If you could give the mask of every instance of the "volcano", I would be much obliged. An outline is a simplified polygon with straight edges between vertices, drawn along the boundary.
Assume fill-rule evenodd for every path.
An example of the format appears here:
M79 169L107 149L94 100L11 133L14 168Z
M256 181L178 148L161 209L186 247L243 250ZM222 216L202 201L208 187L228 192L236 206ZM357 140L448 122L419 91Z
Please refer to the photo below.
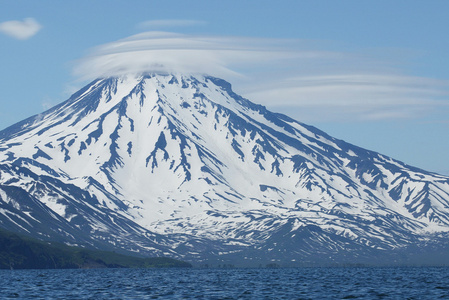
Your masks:
M296 121L284 115L272 112L234 93L229 83L222 79L200 75L147 73L97 79L54 108L0 131L0 227L47 240L56 240L67 244L146 255L169 256L199 263L227 263L250 265L273 262L281 264L349 263L386 262L415 262L419 259L446 258L449 226L449 177L418 169L381 154L358 147L330 136L314 127Z

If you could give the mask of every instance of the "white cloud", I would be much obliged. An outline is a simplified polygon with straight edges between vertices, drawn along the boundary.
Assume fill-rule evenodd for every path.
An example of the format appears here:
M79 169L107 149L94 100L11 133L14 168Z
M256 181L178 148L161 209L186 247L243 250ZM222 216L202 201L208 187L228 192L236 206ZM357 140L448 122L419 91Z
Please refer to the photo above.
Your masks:
M1 32L14 38L21 40L25 40L30 38L36 34L42 27L35 19L31 18L27 18L22 21L18 21L14 20L12 21L8 21L0 23L0 32Z
M284 60L307 58L314 56L326 55L325 53L300 51L293 51L272 45L276 41L252 38L194 36L163 32L146 32L95 48L89 55L80 60L74 69L75 74L86 79L105 76L144 72L144 71L198 73L227 77L243 75L238 70L244 66L257 66L262 62L279 63ZM279 39L278 44L283 42Z
M208 24L206 22L197 20L181 19L162 19L160 20L151 20L143 22L139 24L138 25L139 28L144 29L156 29L163 28L184 27L202 25Z
M286 110L300 107L301 111L296 113L303 120L344 120L348 117L352 120L370 120L420 117L424 114L436 109L449 109L449 104L446 99L449 95L449 81L402 75L380 74L338 74L334 75L307 76L292 78L285 78L280 81L274 81L257 88L248 86L243 92L249 98L276 109Z
M97 47L90 54L80 60L74 69L75 74L82 79L119 75L128 73L155 72L206 74L221 77L230 81L234 85L236 92L257 103L261 103L275 110L287 113L298 119L311 121L336 120L370 120L420 117L425 113L431 113L436 110L448 110L449 81L404 75L387 62L361 53L352 53L323 50L310 42L298 40L186 35L163 32L147 32Z

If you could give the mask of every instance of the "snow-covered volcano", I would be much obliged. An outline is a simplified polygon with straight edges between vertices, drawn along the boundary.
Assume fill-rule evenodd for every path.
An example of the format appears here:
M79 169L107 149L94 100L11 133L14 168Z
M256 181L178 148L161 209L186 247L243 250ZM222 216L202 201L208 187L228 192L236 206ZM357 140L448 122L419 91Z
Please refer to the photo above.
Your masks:
M274 113L235 94L228 82L214 77L173 74L146 74L99 79L86 86L65 102L41 114L25 120L0 132L0 226L10 229L76 244L90 244L100 248L116 247L131 251L188 258L199 261L211 257L238 257L249 261L263 256L266 260L293 261L322 255L332 260L339 255L357 257L368 251L404 249L413 244L426 243L449 232L449 178L408 166L401 162L331 137L316 128L300 123L284 115Z

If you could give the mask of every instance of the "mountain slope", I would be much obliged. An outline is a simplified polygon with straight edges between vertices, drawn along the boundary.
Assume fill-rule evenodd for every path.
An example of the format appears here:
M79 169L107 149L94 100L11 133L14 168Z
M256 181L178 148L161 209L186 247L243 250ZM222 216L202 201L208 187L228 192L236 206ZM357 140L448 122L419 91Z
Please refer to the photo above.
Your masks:
M449 178L417 169L380 154L360 148L333 138L315 128L295 121L286 116L274 113L235 94L228 82L214 77L173 74L147 74L96 80L75 94L67 101L40 115L32 117L0 132L0 203L3 208L3 227L58 237L62 240L86 242L101 248L106 244L129 250L157 253L200 260L219 254L223 256L256 248L270 256L269 245L277 234L286 230L293 233L311 229L314 234L307 235L290 247L298 249L297 257L307 256L319 247L325 252L345 251L353 245L354 249L395 249L426 241L431 234L447 232L449 227ZM39 223L42 219L58 228L55 233L45 227L35 230L32 222ZM26 205L19 193L26 195ZM316 246L306 248L308 241Z
M55 269L78 268L127 268L125 267L144 268L191 267L190 264L168 258L141 258L122 255L113 252L95 251L74 247L69 247L65 245L52 243L48 243L33 239L23 237L6 231L0 230L0 269Z

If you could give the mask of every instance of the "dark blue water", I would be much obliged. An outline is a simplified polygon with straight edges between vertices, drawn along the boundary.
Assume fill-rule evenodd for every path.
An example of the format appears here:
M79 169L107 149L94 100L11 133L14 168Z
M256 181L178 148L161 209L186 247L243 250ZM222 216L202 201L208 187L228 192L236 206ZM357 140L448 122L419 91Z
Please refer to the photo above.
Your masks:
M153 299L161 298L178 299L449 299L449 268L300 268L296 269L105 269L81 270L0 270L0 298L45 299Z

